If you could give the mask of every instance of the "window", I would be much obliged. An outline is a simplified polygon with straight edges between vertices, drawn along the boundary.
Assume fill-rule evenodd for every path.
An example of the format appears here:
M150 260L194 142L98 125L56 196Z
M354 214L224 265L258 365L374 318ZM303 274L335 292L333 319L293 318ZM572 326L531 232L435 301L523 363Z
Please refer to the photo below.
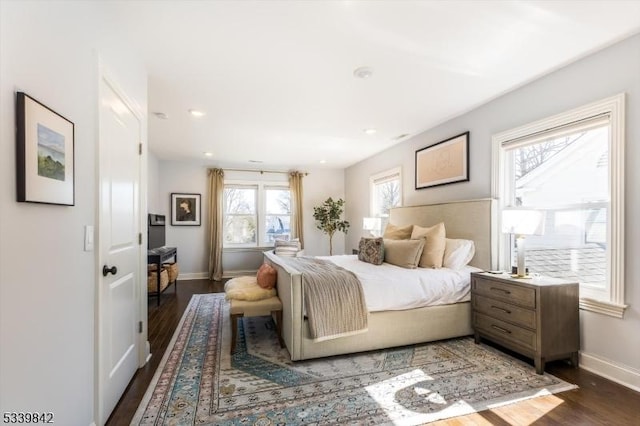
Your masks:
M623 188L624 168L623 157L624 135L622 122L624 95L615 97L494 136L494 196L500 200L501 207L522 207L545 210L546 219L544 235L527 237L525 254L527 267L541 274L580 282L581 308L620 317L624 313L623 246ZM501 268L508 269L517 255L512 235L505 234L500 244Z
M223 233L225 246L239 245L256 245L257 241L258 218L257 211L257 202L258 186L225 185L224 194L224 229Z
M254 247L273 246L275 239L290 239L291 202L289 187L257 182L259 183L225 183L224 196L224 228L223 232L224 238L223 247Z
M370 185L371 213L372 217L388 218L390 209L394 207L402 206L402 190L401 169L398 167L375 175L370 178Z
M265 189L266 204L265 213L266 227L265 225L266 232L264 238L266 245L272 246L276 239L282 239L289 240L291 235L291 229L290 225L291 217L291 198L289 188L267 187Z

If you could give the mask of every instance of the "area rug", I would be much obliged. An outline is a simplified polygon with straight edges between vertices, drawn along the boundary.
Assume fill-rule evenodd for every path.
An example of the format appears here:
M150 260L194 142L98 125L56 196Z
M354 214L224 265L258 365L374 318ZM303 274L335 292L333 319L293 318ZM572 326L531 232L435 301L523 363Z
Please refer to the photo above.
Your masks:
M230 329L228 305L222 293L193 296L153 379L132 421L136 425L280 425L377 424L414 425L471 413L526 399L571 389L576 387L549 374L537 375L533 367L482 344L476 345L470 337L351 355L296 362L290 361L287 350L280 348L272 319L268 317L245 318L240 321L238 343L234 355L230 355Z

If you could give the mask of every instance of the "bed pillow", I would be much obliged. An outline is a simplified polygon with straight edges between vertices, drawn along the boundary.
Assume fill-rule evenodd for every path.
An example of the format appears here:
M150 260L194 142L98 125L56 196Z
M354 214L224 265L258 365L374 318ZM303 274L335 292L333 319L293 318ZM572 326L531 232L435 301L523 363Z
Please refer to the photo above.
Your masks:
M415 225L414 225L411 236L412 239L423 238L427 239L420 259L419 266L425 268L441 268L443 265L443 261L445 249L445 244L446 236L444 223L442 222L427 228Z
M274 253L279 256L288 257L296 257L301 250L301 244L298 238L289 240L276 239L274 243Z
M252 301L256 301L270 298L276 295L276 288L264 289L258 285L256 277L250 276L240 276L232 279L226 282L224 287L225 289L226 298L230 299Z
M358 260L376 265L381 265L384 260L384 249L383 238L364 238L364 237L360 239L358 250Z
M475 245L472 240L458 239L451 239L447 238L445 242L445 250L443 262L444 267L455 270L460 269L468 264L472 259L475 254Z
M401 240L406 239L410 239L413 227L413 225L409 225L404 227L401 227L388 223L383 234L383 239Z
M419 238L421 239L398 240L388 239L384 239L384 258L385 262L405 268L413 269L417 267L425 244L425 238Z
M266 289L273 289L276 285L277 275L277 271L270 265L264 262L259 269L256 277L257 283L261 288Z

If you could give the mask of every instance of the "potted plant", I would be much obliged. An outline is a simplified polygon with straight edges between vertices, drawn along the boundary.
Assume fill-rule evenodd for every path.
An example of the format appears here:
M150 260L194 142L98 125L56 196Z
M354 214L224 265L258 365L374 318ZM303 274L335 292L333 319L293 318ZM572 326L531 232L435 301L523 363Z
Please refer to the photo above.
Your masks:
M348 221L339 219L343 212L344 200L340 199L334 200L330 197L321 204L320 206L314 207L314 211L313 216L316 221L316 228L329 235L329 254L332 255L332 239L335 232L340 231L346 234L350 225Z

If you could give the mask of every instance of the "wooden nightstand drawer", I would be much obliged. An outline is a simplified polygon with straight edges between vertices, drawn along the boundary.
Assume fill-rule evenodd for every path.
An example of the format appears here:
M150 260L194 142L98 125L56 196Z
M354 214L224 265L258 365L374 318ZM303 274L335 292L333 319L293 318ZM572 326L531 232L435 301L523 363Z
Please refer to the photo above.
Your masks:
M528 280L514 278L506 274L494 274L473 272L471 276L471 284L472 320L475 342L480 343L481 338L491 340L519 353L533 357L537 374L543 374L546 361L570 357L574 365L578 366L578 352L580 348L579 331L579 283L548 277L536 277Z
M483 296L478 295L474 297L474 303L473 308L478 311L493 317L535 330L536 328L536 313L534 310L523 308L495 299L488 298Z
M500 340L507 340L532 351L536 351L536 333L500 320L490 317L480 313L475 313L475 327L481 332L493 336L496 342L500 343Z
M508 284L497 281L492 281L479 278L475 278L474 285L475 292L482 295L526 307L534 309L536 308L535 290L530 288L516 286L512 284Z

